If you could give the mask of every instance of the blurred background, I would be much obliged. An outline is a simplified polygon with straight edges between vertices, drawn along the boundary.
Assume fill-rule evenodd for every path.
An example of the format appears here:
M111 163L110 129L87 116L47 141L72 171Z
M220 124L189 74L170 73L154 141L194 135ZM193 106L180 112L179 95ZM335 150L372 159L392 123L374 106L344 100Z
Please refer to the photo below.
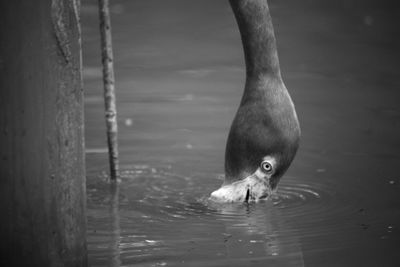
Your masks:
M252 206L213 207L204 199L222 183L225 141L244 88L245 68L239 32L228 1L204 0L135 1L129 0L112 0L110 5L114 51L122 183L117 210L112 206L105 179L108 168L107 161L99 29L97 0L82 0L82 24L83 44L89 223L89 258L92 266L126 265L151 266L263 266L267 263L273 266L398 266L400 262L398 250L400 219L400 70L399 66L400 56L400 5L397 1L315 0L274 0L269 3L275 31L283 78L295 104L302 129L301 146L273 201Z

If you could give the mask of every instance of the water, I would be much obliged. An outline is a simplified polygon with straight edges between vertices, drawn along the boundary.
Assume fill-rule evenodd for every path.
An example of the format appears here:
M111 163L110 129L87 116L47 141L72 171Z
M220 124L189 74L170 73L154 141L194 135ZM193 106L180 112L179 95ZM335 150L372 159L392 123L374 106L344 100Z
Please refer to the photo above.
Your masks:
M302 143L296 158L272 199L255 204L216 205L207 201L208 195L222 184L224 149L227 133L240 99L244 83L244 64L238 30L227 1L204 0L136 1L114 0L111 7L116 70L122 177L118 187L110 185L107 181L108 166L105 145L99 41L96 1L88 0L82 2L87 162L88 232L89 261L91 266L399 266L400 188L400 109L399 28L397 21L400 10L395 1L299 1L293 0L269 1L277 36L282 72L297 109L302 128Z

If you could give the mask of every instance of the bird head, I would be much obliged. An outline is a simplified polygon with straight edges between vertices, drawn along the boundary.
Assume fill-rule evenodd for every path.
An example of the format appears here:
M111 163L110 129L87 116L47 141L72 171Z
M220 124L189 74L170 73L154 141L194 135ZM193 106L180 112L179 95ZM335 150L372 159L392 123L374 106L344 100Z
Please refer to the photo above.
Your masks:
M283 115L279 114L277 115L270 111L266 112L252 104L252 106L240 108L232 125L228 138L225 159L225 181L221 188L212 193L211 199L215 201L222 202L259 201L257 200L268 198L276 188L281 178L289 167L297 151L299 144L300 130L296 114L289 104Z

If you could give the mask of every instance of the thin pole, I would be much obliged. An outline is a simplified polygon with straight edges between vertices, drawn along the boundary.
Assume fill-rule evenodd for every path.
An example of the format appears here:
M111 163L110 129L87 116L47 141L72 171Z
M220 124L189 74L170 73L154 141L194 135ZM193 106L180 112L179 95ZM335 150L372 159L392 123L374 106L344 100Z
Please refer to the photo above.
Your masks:
M107 133L108 148L109 152L110 174L111 180L116 180L119 174L118 149L118 139L117 137L118 133L117 118L114 75L112 42L111 31L111 27L109 7L109 0L99 0L99 10L100 24L101 42L103 73L105 108L105 113Z

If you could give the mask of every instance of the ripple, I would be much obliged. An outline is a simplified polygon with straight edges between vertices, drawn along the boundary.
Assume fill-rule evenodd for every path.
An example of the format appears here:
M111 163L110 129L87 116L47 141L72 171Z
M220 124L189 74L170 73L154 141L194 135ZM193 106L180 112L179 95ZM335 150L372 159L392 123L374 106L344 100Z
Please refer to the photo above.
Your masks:
M212 175L206 174L188 177L171 172L170 167L154 167L147 165L134 165L128 170L123 170L121 174L120 208L129 210L126 215L151 220L183 219L194 216L213 216L217 214L224 216L242 216L248 213L248 204L239 203L227 204L217 204L208 202L209 192L213 191L217 180L221 179L220 175ZM293 216L297 214L304 208L303 214L307 213L311 217L321 209L329 208L329 204L335 196L336 192L330 185L322 184L307 184L295 183L296 177L290 177L281 183L276 192L267 201L260 201L272 203L275 208L283 209L288 216ZM98 204L108 203L106 188L104 182L88 188L88 195L90 199ZM311 210L307 209L310 205L315 207ZM332 213L341 212L335 208Z
M275 194L272 195L271 199L275 206L282 208L289 206L298 206L302 205L311 201L316 201L321 198L324 192L320 192L313 188L309 185L303 184L297 184L292 186L286 185L281 185Z
M357 216L359 201L355 198L351 198L334 184L326 180L301 179L308 182L298 183L299 177L285 177L281 182L276 192L267 200L249 204L245 203L218 204L208 201L209 194L220 185L220 174L199 173L188 176L178 174L169 166L133 165L121 172L121 180L118 191L111 190L104 174L98 175L97 179L91 178L88 184L89 229L88 234L91 256L100 261L108 254L112 257L119 255L129 262L162 260L171 263L175 258L194 257L201 260L203 255L215 255L215 260L226 254L224 247L232 243L230 250L235 251L230 257L243 259L249 257L262 259L279 255L297 255L294 262L301 262L299 237L304 247L310 244L333 248L343 246L343 236L335 234L345 231L353 234L357 221L352 220L344 221L344 218ZM328 246L325 239L328 235L342 237L331 238ZM351 246L355 242L346 242L346 246ZM193 255L198 248L199 254Z

